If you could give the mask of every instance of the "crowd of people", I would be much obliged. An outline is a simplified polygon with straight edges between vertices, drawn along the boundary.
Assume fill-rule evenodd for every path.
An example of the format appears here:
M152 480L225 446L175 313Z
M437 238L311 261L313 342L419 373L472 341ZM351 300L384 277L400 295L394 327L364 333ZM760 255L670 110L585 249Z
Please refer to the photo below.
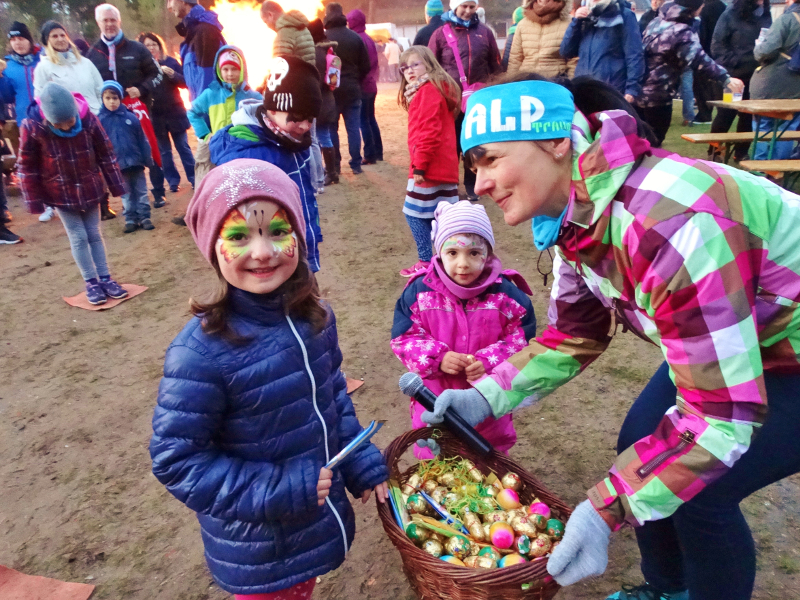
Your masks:
M59 22L47 21L38 46L25 23L12 23L0 96L16 113L9 131L25 205L44 222L60 218L91 304L98 305L129 293L112 278L101 230L102 221L115 218L107 199L122 197L125 233L154 230L147 180L156 210L182 184L172 147L195 194L176 225L185 226L222 284L215 297L192 303L193 317L167 350L150 446L154 474L174 496L198 513L210 572L219 585L240 600L310 598L316 577L341 565L356 529L347 494L386 501L388 471L376 447L366 443L334 472L322 466L361 431L343 377L334 314L320 298L314 273L322 269L318 196L341 179L339 124L343 120L352 174L385 159L375 104L379 80L399 80L397 102L408 114L408 178L402 210L416 246L417 262L399 273L409 280L396 305L390 345L401 362L439 395L434 411L410 404L411 426L435 425L451 407L504 453L518 440L510 411L532 404L582 372L609 345L612 316L664 350L665 362L633 406L621 430L617 463L575 511L547 569L564 586L606 570L608 537L625 524L635 526L646 583L608 596L614 600L747 600L756 570L752 539L737 504L751 492L800 470L796 287L800 278L792 252L800 221L800 197L720 162L691 160L659 150L671 124L673 98L694 89L700 111L725 88L753 98L800 98L800 75L790 67L800 41L800 7L792 0L773 24L768 0L654 1L639 21L626 0L602 0L572 7L566 0L528 0L516 10L504 53L476 0L427 0L425 25L405 51L392 38L380 46L367 34L365 13L330 3L315 21L270 0L261 3L261 19L275 34L268 77L250 86L245 53L226 39L217 15L192 0L166 0L182 39L179 61L153 31L126 39L118 9L106 3L95 9L101 39L81 49ZM532 220L535 247L556 252L549 324L538 337L529 284L495 255L495 233L479 197L489 195L512 226ZM18 243L3 196L1 242ZM734 116L718 110L711 131L729 130ZM426 440L414 450L419 459L433 457L437 445ZM776 150L784 157L794 151L787 141ZM190 126L198 140L193 152L187 139ZM184 87L192 102L187 112L180 96ZM740 116L740 132L752 126Z

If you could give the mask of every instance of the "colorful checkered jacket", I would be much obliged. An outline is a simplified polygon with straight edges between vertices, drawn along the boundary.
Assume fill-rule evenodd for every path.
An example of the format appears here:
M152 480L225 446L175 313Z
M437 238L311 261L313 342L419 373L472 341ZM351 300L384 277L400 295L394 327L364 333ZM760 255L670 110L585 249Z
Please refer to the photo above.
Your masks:
M800 198L766 180L722 164L686 158L651 148L637 133L636 121L623 111L611 111L586 117L576 112L572 135L576 156L573 169L573 192L558 241L548 327L525 348L475 383L497 417L541 398L577 375L607 348L613 315L639 336L661 347L677 389L676 405L668 410L656 430L621 453L605 479L587 492L595 508L607 507L620 523L638 525L668 516L728 470L746 450L768 411L763 371L799 372L800 324L800 265L797 248L800 241Z

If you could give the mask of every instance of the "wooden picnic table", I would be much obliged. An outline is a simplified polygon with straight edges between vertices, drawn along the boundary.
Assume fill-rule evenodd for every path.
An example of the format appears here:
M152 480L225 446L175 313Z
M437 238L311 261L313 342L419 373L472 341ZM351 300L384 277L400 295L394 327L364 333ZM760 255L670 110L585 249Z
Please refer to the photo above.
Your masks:
M754 132L753 140L750 150L750 159L754 158L759 129L760 119L765 117L774 119L772 134L766 159L771 161L775 144L781 137L788 127L795 114L800 113L800 99L778 99L756 100L750 99L731 102L721 101L709 101L708 104L723 109L730 109L739 112L753 115L755 123L753 128ZM779 121L787 121L781 131Z

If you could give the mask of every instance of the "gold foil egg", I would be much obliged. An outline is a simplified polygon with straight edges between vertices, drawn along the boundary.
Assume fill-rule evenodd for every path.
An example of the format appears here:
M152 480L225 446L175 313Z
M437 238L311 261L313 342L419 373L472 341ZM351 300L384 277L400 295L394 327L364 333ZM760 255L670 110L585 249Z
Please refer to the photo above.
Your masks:
M486 569L493 569L498 568L498 562L493 558L489 556L480 556L480 554L477 558L476 565L477 568Z
M440 484L449 488L453 487L456 483L456 478L454 474L450 472L448 472L438 477L438 481Z
M468 539L461 535L455 535L448 539L445 545L445 547L449 554L461 560L470 555L471 545Z
M447 493L448 493L448 488L441 486L434 489L430 494L431 498L440 504L442 504Z
M539 532L533 523L526 517L517 517L512 520L511 524L516 534L528 536L529 538L533 538L537 536Z
M406 504L406 507L409 513L414 514L427 515L430 511L430 507L425 499L418 494L412 494L409 498Z
M508 472L501 478L501 482L504 488L513 490L518 492L522 487L522 482L518 474L512 472Z
M547 527L547 519L541 514L530 514L527 518L537 529L539 531L545 531Z
M493 511L484 515L484 523L507 522L508 518L506 511Z
M422 484L422 488L427 494L431 494L437 487L438 485L435 480L431 479L432 480L427 480Z
M551 542L549 537L545 534L540 534L535 538L531 539L531 548L529 556L537 558L546 555L551 549Z
M435 558L440 558L443 554L444 549L442 544L438 541L431 539L424 541L421 547L423 551L429 554Z
M484 535L486 540L490 539L490 534L491 524L493 523L485 522L482 527L483 527Z
M477 556L468 556L463 561L465 566L471 568L477 568L477 561L479 557Z
M479 542L485 542L487 539L485 535L483 525L479 523L466 526L469 532L471 537L475 540Z
M404 484L401 489L401 493L405 495L412 495L416 493L416 488L420 485L421 481L421 477L416 473L411 475L407 483Z

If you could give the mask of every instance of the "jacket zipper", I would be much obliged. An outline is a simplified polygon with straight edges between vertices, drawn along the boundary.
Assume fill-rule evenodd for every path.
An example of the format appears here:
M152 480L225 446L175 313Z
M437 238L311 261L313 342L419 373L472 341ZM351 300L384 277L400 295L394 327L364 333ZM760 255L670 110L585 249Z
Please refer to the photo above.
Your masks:
M292 331L300 346L303 357L305 367L311 383L312 393L312 402L315 411L322 425L326 457L326 463L331 460L328 445L328 440L327 427L317 405L316 394L317 389L315 380L310 365L306 348L289 315L286 315L286 319ZM333 505L329 496L326 499L326 503L332 511L338 522L343 538L345 553L346 556L349 550L347 542L346 530L342 520L338 512Z
M636 476L642 481L669 458L682 452L685 448L693 443L695 439L695 433L691 431L687 430L679 435L680 442L673 448L664 451L659 454L635 471Z

